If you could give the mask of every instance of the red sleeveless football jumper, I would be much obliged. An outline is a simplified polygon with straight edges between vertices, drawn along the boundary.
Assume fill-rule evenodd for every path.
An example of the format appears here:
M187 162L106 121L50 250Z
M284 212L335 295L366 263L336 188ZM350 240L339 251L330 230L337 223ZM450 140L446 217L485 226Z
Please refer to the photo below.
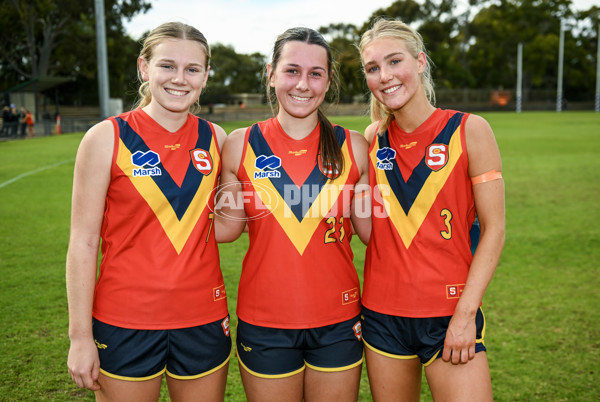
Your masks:
M315 328L340 322L358 315L360 311L360 285L353 261L353 255L350 245L351 234L350 209L355 184L359 176L352 152L349 132L341 127L333 126L344 157L344 170L334 181L323 174L317 160L320 124L303 140L293 140L283 130L276 118L254 124L247 130L241 163L237 175L242 184L249 229L250 246L244 259L238 294L237 315L242 320L254 325L278 328L295 329Z
M114 123L115 144L101 236L102 259L94 299L93 316L100 321L116 326L135 329L170 329L197 326L221 319L227 315L227 301L220 267L218 250L212 227L213 190L217 183L221 167L218 145L212 124L189 114L185 124L175 133L167 132L140 108L109 119Z
M452 315L465 283L472 258L469 233L475 217L474 197L468 171L468 161L464 127L468 115L454 111L437 109L428 120L412 133L404 133L394 121L383 135L374 137L369 152L373 216L372 235L366 253L362 303L366 308L385 314L407 317L431 317Z

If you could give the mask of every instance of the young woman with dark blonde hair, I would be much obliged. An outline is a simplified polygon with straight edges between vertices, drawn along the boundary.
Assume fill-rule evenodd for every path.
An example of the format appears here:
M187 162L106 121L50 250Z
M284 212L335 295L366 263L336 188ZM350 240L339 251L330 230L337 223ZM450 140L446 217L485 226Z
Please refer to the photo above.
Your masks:
M164 373L172 401L223 401L231 348L227 302L213 227L213 189L217 186L220 170L220 146L226 136L221 128L191 114L208 79L210 50L203 34L188 24L164 23L149 33L139 56L140 102L134 110L108 119L91 128L84 137L78 151L75 167L69 248L67 258L67 289L69 309L69 333L71 344L68 359L69 371L76 385L95 391L98 401L158 400ZM96 279L98 252L101 242L102 259Z

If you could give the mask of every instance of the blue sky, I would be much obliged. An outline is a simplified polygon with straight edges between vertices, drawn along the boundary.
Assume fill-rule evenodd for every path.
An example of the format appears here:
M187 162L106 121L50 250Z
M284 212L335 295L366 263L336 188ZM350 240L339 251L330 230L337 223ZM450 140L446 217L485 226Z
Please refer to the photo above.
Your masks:
M132 37L137 39L146 31L167 21L180 21L196 27L206 36L210 44L218 42L233 46L238 53L248 53L259 52L269 57L276 37L288 28L295 26L304 26L317 29L321 26L342 22L362 25L375 10L390 5L394 0L209 0L152 0L152 10L125 23L126 28Z
M248 54L255 52L259 52L269 57L276 37L288 28L295 26L304 26L317 29L321 26L342 22L362 25L375 10L389 6L394 0L192 0L152 0L153 7L148 13L137 16L124 24L131 36L137 39L145 32L166 21L179 21L195 26L206 36L211 45L218 42L235 47L236 52ZM587 9L593 4L600 5L600 0L572 0L576 8ZM462 2L468 4L466 0Z

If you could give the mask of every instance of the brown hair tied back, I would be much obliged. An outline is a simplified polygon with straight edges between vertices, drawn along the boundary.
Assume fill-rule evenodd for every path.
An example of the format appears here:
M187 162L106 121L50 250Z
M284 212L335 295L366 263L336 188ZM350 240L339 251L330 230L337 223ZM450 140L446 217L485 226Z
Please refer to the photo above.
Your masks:
M329 92L332 93L334 104L339 99L339 81L337 71L334 65L331 49L328 44L320 33L312 29L303 27L297 27L288 29L278 37L274 45L272 62L271 63L271 74L276 70L284 45L291 41L297 41L320 46L326 50L327 56L327 66L331 83ZM334 175L326 175L332 178L336 178L342 174L344 167L344 158L332 124L327 118L320 107L318 111L318 118L320 125L319 153L317 156L317 163L320 154L321 162L320 160L322 170L331 169ZM278 105L274 89L269 85L270 77L265 74L265 82L267 99L275 116L278 112Z

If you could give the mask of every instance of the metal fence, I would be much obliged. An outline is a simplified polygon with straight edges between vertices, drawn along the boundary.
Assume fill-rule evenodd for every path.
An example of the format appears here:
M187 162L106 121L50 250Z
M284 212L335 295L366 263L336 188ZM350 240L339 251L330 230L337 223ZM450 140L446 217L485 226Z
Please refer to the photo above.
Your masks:
M516 111L516 94L514 90L494 89L462 89L456 90L436 89L436 106L449 109L461 110L470 112L493 111ZM217 123L229 121L260 121L272 117L271 109L266 105L241 108L238 104L219 108L209 108L204 106L198 115L203 118ZM60 133L84 132L100 121L100 112L98 107L78 107L60 106ZM556 110L556 90L524 90L522 96L521 111ZM327 115L368 115L368 103L361 103L330 105L326 110ZM36 136L54 134L58 133L58 125L53 121L38 121L35 125ZM570 102L564 99L562 110L594 110L594 98L587 101Z

